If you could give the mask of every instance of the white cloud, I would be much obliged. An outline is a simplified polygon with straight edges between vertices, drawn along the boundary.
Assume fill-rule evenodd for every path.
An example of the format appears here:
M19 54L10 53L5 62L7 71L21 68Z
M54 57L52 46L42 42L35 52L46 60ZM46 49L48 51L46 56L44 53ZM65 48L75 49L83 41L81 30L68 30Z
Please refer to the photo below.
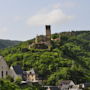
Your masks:
M62 24L72 19L73 17L74 16L69 16L64 13L60 8L54 8L50 11L47 10L47 12L41 12L35 15L28 18L27 23L29 26L39 26L47 24L52 24L50 25L55 24Z

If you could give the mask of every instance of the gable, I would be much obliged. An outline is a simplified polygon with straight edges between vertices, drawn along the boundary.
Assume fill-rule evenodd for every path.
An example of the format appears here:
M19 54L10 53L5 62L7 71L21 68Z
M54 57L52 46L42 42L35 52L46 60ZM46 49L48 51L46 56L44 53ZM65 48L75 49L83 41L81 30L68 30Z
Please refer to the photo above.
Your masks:
M0 56L0 68L4 69L2 68L7 69L9 68L6 62L2 56Z

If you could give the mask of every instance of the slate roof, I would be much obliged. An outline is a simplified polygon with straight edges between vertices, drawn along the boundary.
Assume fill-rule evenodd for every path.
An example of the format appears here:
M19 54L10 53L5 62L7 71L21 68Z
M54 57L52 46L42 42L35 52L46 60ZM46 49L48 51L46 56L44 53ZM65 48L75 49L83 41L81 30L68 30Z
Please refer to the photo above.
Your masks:
M61 90L57 87L50 87L50 90Z
M21 75L23 74L23 70L21 69L20 65L16 65L18 66L13 66L13 68L16 73L16 74Z
M72 80L64 80L60 82L62 83L60 84L70 84L71 81L72 83Z
M90 87L90 83L84 83L85 87Z

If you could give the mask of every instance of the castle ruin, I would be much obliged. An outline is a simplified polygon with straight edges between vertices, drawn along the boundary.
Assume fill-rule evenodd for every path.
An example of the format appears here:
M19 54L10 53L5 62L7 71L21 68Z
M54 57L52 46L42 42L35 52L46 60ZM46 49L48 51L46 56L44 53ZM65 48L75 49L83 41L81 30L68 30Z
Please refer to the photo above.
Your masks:
M39 35L36 36L35 41L34 43L29 46L30 48L41 49L46 49L50 48L51 42L51 26L50 25L46 25L45 27L46 35L45 36L43 35L37 36Z

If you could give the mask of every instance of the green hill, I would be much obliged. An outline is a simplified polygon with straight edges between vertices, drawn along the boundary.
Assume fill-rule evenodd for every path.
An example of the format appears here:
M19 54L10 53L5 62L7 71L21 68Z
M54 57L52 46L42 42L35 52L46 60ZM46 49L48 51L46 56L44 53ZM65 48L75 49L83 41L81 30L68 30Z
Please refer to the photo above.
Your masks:
M52 43L52 47L51 50L43 49L30 49L28 48L31 43L33 43L34 39L23 42L16 46L11 48L7 48L3 50L0 51L0 54L4 56L7 61L9 65L13 65L17 64L21 65L24 70L28 70L33 67L37 72L38 75L43 79L43 83L47 85L55 85L59 84L61 80L72 80L76 83L81 83L90 82L90 31L78 31L74 32L74 31L72 32L64 32L60 34L60 41L54 41L54 40L50 43ZM57 33L52 35L52 38L55 39L59 37L59 34Z
M3 48L11 47L20 43L22 41L16 41L6 40L0 39L0 49L5 49Z

